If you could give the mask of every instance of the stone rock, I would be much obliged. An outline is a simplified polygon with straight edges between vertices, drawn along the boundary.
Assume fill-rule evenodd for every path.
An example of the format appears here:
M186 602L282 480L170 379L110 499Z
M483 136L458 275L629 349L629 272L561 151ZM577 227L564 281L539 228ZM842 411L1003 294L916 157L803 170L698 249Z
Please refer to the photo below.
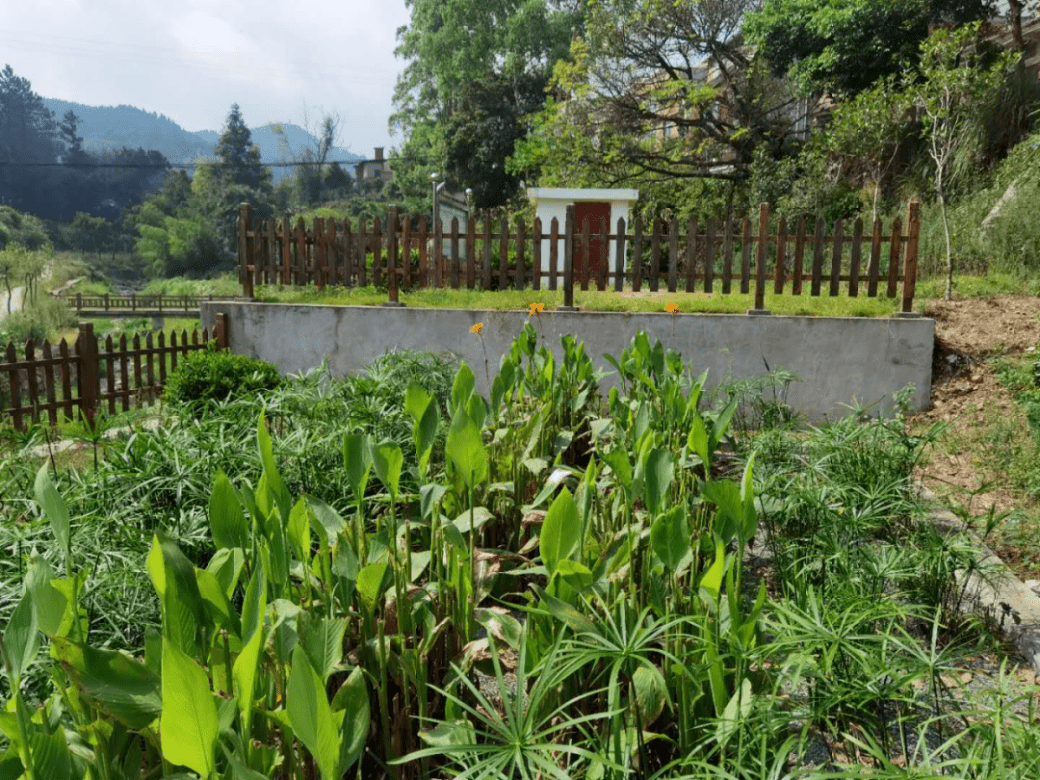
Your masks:
M1024 584L1040 597L1040 580L1034 580L1026 580Z

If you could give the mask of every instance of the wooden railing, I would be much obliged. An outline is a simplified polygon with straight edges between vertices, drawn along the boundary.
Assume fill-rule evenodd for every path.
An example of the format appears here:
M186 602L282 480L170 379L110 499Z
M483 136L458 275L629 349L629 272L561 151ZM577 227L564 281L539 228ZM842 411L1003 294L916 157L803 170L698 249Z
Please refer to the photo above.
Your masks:
M400 287L439 287L492 289L564 289L564 306L573 306L573 289L656 290L754 293L756 310L764 310L767 287L772 294L901 297L902 311L911 312L916 282L919 234L919 203L911 202L905 222L897 216L887 230L879 219L867 226L861 218L848 225L839 218L829 232L823 219L788 224L783 217L772 221L768 205L760 206L756 225L749 218L679 222L674 219L644 225L638 217L631 223L575 224L573 207L569 207L563 226L554 217L547 227L537 218L530 227L521 219L513 225L488 217L429 227L424 216L401 219L392 211L385 225L377 217L370 226L363 218L355 229L348 221L315 218L309 230L301 217L293 227L288 219L252 223L249 204L241 205L238 226L238 264L244 296L252 298L256 284L365 286L386 284L393 303Z
M201 301L220 300L220 296L200 296L142 295L117 295L105 294L86 295L78 294L58 296L77 312L86 311L99 311L119 313L132 312L152 313L191 312L199 311Z
M20 350L11 342L0 353L0 420L11 418L16 429L23 430L27 419L37 423L46 418L52 426L59 422L59 412L65 419L76 420L80 412L92 426L97 410L105 406L110 414L129 410L131 405L150 405L158 398L170 372L191 352L205 349L211 339L221 348L227 348L227 314L219 314L212 335L207 329L171 333L168 344L164 333L127 336L122 334L116 341L109 335L102 344L91 323L81 324L77 340L70 346L64 338L57 346L45 341L40 346L29 340Z

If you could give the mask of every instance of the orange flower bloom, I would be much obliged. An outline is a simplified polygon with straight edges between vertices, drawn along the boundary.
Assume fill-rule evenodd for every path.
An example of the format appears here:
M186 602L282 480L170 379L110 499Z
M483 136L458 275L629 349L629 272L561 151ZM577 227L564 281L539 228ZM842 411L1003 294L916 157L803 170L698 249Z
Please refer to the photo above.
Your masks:
M529 315L534 315L543 311L544 309L544 304L540 303L531 303L530 306Z
M480 334L483 327L483 323L477 323L470 328L470 332L473 333Z
M665 311L674 314L678 312L678 307L676 303L672 302L665 305Z

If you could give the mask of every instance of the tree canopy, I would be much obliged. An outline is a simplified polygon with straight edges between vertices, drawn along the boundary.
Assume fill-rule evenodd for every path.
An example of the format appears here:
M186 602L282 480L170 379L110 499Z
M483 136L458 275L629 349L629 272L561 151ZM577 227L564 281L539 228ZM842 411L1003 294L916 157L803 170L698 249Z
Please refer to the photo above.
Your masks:
M761 8L747 14L746 36L767 59L777 76L790 75L805 92L827 92L844 96L853 95L869 87L879 79L916 68L919 61L921 43L928 37L931 27L944 24L958 25L991 17L993 10L992 0L763 0Z
M455 188L473 187L482 206L499 205L515 192L517 180L505 172L506 157L513 151L512 141L525 133L524 114L541 107L545 97L537 94L546 84L556 62L567 56L570 39L582 27L583 3L572 0L407 0L412 21L398 31L397 55L409 61L397 81L394 98L395 113L390 118L391 132L402 132L405 137L393 163L396 184L407 198L428 199L428 172L443 172Z

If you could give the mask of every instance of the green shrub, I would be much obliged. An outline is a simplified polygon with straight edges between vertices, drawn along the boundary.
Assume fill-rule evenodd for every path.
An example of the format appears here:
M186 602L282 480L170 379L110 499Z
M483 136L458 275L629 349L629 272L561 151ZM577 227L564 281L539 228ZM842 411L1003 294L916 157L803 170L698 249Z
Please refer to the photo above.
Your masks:
M21 311L14 312L0 321L0 346L5 347L9 341L21 347L29 338L40 344L47 338L53 339L57 333L75 326L77 319L67 304L59 300L41 295L36 301Z
M240 398L276 389L281 385L282 379L275 366L257 359L224 351L219 351L211 347L191 354L181 362L166 384L164 396L169 402L189 404L205 404L212 401L223 401L230 397Z

